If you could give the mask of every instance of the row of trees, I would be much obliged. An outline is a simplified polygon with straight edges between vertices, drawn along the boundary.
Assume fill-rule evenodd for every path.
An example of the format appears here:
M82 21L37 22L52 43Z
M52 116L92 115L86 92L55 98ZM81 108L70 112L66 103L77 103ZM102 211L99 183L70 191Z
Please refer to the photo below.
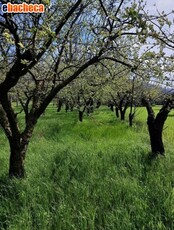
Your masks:
M51 101L67 86L71 88L78 78L83 79L87 77L92 84L102 85L107 83L112 85L112 81L119 81L120 72L124 76L131 78L133 73L139 81L151 81L153 75L153 80L162 81L165 73L173 71L170 63L172 59L172 54L169 58L165 53L165 49L173 49L173 36L169 30L171 23L169 20L169 15L162 13L156 16L148 14L145 10L145 1L110 0L106 1L100 0L95 1L89 0L79 0L73 1L65 0L63 1L55 1L46 13L42 14L0 14L0 67L1 71L0 82L0 123L9 142L10 152L9 175L12 177L24 177L25 173L24 164L27 148L35 126L38 120ZM11 102L11 97L14 93L18 93L25 113L25 126L21 128L18 122L18 112ZM29 0L30 3L38 3L36 1ZM115 96L116 91L111 95ZM104 74L100 73L102 69Z

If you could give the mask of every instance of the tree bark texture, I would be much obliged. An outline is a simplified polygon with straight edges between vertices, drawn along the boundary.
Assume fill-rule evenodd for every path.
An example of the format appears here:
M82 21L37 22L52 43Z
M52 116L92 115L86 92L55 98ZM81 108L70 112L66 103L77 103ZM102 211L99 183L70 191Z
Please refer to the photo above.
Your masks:
M10 145L10 153L9 170L9 175L12 179L13 177L18 178L23 178L25 177L25 173L24 164L25 156L27 148L27 144L23 146L17 143L11 142Z
M168 114L172 108L172 104L170 99L167 100L161 109L158 113L156 117L155 116L154 112L150 103L147 99L143 99L143 103L146 107L148 114L147 122L150 139L152 153L156 154L160 154L164 155L165 151L163 142L162 137L162 135L164 124L167 118Z

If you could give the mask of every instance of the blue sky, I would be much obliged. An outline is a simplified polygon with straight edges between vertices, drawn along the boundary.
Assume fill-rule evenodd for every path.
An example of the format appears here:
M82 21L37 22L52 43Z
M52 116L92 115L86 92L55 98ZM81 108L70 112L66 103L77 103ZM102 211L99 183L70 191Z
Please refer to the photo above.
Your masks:
M147 9L148 9L150 13L155 13L156 11L156 7L161 13L162 11L169 12L171 11L174 10L174 0L148 0L146 1L147 3ZM152 6L155 4L156 4L156 6Z

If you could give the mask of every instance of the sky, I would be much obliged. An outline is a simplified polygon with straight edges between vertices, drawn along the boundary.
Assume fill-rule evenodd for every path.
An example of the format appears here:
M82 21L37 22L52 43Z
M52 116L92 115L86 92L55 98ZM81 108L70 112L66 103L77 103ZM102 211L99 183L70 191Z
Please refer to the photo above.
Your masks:
M152 13L156 12L156 7L160 12L165 11L166 13L171 11L174 10L174 0L148 0L146 1L147 3L147 9L148 9L150 13ZM156 6L152 6L155 4L156 4Z

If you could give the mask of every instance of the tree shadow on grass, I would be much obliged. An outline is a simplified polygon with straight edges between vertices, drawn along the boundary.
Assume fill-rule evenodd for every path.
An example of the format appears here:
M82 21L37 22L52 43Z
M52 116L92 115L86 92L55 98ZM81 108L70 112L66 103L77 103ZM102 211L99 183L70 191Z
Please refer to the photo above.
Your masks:
M144 156L143 155L142 164L143 164L142 171L141 175L140 180L142 184L146 184L146 183L148 179L148 174L151 173L152 170L156 170L154 169L158 164L160 159L164 159L165 157L165 155L157 154L151 153L153 152L147 152L149 153Z
M168 114L168 117L174 117L174 114Z
M160 158L164 158L165 156L165 155L157 153L149 152L146 157L145 159L145 163L148 165L152 165L153 161L154 161Z

